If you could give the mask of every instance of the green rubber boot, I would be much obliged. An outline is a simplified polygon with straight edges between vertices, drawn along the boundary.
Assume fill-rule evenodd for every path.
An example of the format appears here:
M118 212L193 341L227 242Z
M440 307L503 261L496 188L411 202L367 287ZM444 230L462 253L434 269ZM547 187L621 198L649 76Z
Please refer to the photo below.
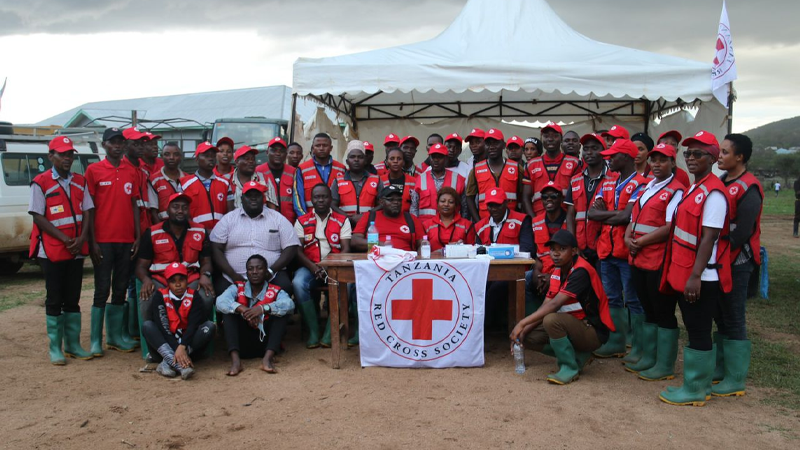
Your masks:
M138 342L129 332L131 312L131 302L127 301L122 305L123 309L121 321L121 325L120 332L121 340L129 345L133 345L135 349L139 347Z
M641 357L637 362L625 364L625 370L634 373L649 369L656 364L656 357L658 334L658 328L656 324L643 322L640 326L640 343Z
M126 301L126 321L127 327L126 329L128 338L135 341L139 341L140 339L139 323L138 303L137 299L133 298Z
M51 364L56 365L66 365L65 357L62 351L62 346L64 330L64 316L63 315L55 316L46 315L46 321L47 333L49 340L49 356Z
M554 384L563 385L568 384L578 379L579 375L579 367L576 353L568 337L556 339L550 339L550 344L555 352L559 370L556 374L548 374L547 381Z
M679 329L667 329L658 327L657 330L656 358L655 363L650 369L639 371L639 378L646 381L652 381L669 380L675 377L674 370L675 362L677 358L678 346Z
M628 321L627 324L628 325L625 329L626 347L628 348L632 348L633 344L634 335L633 334L634 328L633 330L632 315L629 309L625 308L626 313Z
M736 396L741 396L745 395L745 383L750 364L752 344L750 340L725 340L723 350L725 354L724 359L725 363L723 380L712 387L712 395L721 397Z
M357 306L355 302L351 302L350 307L350 311L354 311L355 314L350 322L350 329L354 331L353 337L349 338L347 342L347 346L350 347L359 346L359 327Z
M582 372L585 367L592 359L592 352L580 352L576 351L576 361L579 372Z
M662 391L659 397L662 401L672 405L679 405L704 406L707 400L707 390L710 386L714 368L715 360L714 350L706 351L695 350L688 347L684 347L684 358L683 385L677 389L670 391Z
M102 357L104 354L102 345L103 337L104 312L104 308L94 307L91 308L91 322L90 341L91 345L90 350L91 354L95 357Z
M306 348L311 349L320 347L319 325L317 312L313 301L307 301L302 303L297 302L297 306L301 314L302 319L309 331L309 336L306 344Z
M625 335L625 331L628 326L628 317L627 310L623 308L610 308L610 314L615 327L616 331L610 333L608 341L592 353L599 358L621 357L626 354Z
M81 320L81 314L78 312L70 312L62 314L64 322L64 354L68 357L84 360L89 360L93 358L92 353L83 349L80 344Z
M330 318L328 318L323 335L320 341L320 345L325 348L330 348L331 346L331 322Z
M713 335L714 344L716 345L717 349L716 364L712 380L712 384L719 383L723 379L725 375L724 352L724 343L727 339L725 335L715 332Z
M634 314L630 313L630 323L632 331L631 346L631 350L622 360L624 364L632 364L638 362L642 356L643 338L642 327L644 323L644 314Z
M121 305L107 304L105 309L106 315L106 344L108 348L114 349L126 353L133 352L136 347L131 341L127 340L123 337L123 328L128 325L123 321L126 305Z
M540 352L548 356L554 357L556 356L555 352L552 347L549 343L544 345Z

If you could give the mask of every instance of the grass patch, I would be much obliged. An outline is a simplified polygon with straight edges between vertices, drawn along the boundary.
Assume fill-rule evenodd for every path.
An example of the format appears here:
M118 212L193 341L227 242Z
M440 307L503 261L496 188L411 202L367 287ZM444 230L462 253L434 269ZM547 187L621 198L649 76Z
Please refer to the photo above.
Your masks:
M786 345L761 338L761 334L757 332L752 332L750 337L753 342L753 349L751 366L748 378L757 385L776 389L780 392L767 398L765 403L778 405L800 411L800 357L796 354Z
M794 215L795 200L793 191L782 191L780 195L776 197L773 190L772 192L765 192L765 196L763 204L763 215L779 215L793 217Z
M28 304L34 301L43 299L45 294L43 289L39 290L18 290L10 291L7 289L0 293L0 311L3 311Z

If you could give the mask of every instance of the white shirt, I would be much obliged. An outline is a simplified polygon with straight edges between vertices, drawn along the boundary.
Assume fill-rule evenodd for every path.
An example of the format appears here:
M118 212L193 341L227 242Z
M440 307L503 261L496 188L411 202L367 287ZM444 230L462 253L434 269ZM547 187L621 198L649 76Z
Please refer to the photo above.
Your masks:
M640 207L643 207L646 202L661 189L665 186L670 183L674 176L674 174L662 182L657 182L657 179L654 179L649 182L641 193L638 200ZM666 222L671 223L675 211L683 195L683 189L679 190L676 190L667 207L666 214Z
M503 225L506 220L508 216L508 211L507 209L503 218L499 223L495 223L493 218L490 216L489 224L492 228L492 242L496 241L499 233L502 229Z
M703 217L702 226L721 230L724 226L725 220L728 214L727 200L724 194L718 191L712 191L709 195L704 204L703 209ZM701 276L701 281L718 281L719 277L716 269L705 268ZM714 243L711 256L708 262L709 266L717 263L717 254L718 238ZM690 188L686 195L690 196L695 189L697 185L693 184Z
M449 168L446 169L452 171L453 171L462 175L465 179L465 181L468 177L472 167L471 165L466 163L460 160L458 166Z

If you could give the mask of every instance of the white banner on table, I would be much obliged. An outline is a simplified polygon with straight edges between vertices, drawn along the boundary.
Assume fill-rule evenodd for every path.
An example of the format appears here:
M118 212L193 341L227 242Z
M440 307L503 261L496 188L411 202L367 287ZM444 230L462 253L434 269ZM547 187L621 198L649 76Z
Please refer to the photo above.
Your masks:
M418 368L473 367L484 365L484 342L485 290L489 266L487 260L419 260L403 263L386 272L371 261L354 261L358 302L360 354L362 366L410 367Z

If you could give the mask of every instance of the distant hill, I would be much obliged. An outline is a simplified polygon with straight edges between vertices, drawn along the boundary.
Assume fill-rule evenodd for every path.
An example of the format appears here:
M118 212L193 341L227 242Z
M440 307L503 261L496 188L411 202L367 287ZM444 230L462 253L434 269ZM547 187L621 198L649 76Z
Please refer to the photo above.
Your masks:
M781 148L800 147L800 116L792 118L786 119L774 122L755 128L744 133L750 137L753 142L755 148L763 148L773 146Z

